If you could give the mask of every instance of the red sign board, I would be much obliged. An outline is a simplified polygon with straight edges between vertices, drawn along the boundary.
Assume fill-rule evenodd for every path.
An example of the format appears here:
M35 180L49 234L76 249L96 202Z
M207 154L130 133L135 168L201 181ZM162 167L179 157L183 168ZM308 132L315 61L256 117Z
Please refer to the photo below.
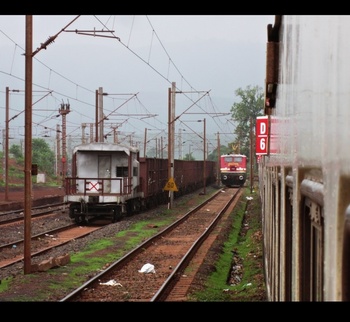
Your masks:
M264 155L268 154L268 116L260 116L256 118L256 155Z

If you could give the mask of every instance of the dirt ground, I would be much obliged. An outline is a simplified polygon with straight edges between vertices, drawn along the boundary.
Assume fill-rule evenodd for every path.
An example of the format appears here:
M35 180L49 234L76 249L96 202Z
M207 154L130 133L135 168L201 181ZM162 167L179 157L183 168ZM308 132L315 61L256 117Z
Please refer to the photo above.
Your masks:
M0 211L15 210L24 208L24 200L25 194L24 196L25 191L24 187L9 188L8 192L7 201L4 187L0 187ZM33 206L40 206L40 200L46 198L53 198L53 203L55 203L55 198L59 197L63 200L64 193L64 189L60 187L38 186L34 185L32 188L32 200Z
M0 294L0 301L23 301L24 298L32 298L39 302L40 295L44 301L58 301L63 298L68 291L63 288L53 292L49 286L52 281L52 276L49 271L31 275L31 283L25 283L27 276L23 276L23 269L22 264L18 264L15 268L10 268L14 271L10 271L4 276L13 276L14 278L9 289ZM48 256L56 257L63 254L72 254L78 251L94 240L104 238L112 238L119 231L128 229L132 222L140 220L145 217L150 218L154 216L159 216L160 211L151 211L153 212L137 215L116 223L107 226L96 233L80 239L73 243L69 243L65 246L57 249ZM206 259L198 273L194 286L193 291L197 291L205 288L205 281L208 275L212 273L215 268L213 264L222 250L222 245L226 240L226 236L232 227L228 224L226 233L225 231L220 238L218 238L213 248L209 251ZM235 294L232 293L232 301L241 301L266 302L266 291L262 266L262 254L254 253L256 260L256 264L259 268L253 279L257 286L255 292L251 298L247 298L243 293ZM63 191L58 188L34 189L34 194L36 198L46 198L52 195L57 194L63 195ZM260 207L248 207L244 227L249 227L249 222L252 216L260 216L260 212L254 213ZM112 247L119 249L128 241L118 236L118 239ZM23 190L14 192L11 196L12 200L23 198ZM182 206L188 209L195 198L199 196L194 195ZM258 231L260 238L257 238L257 243L261 244L261 231ZM106 248L105 253L111 252L111 248ZM4 192L0 190L0 197L4 197ZM65 274L60 277L63 284ZM3 199L0 200L0 209ZM71 269L73 264L69 264ZM249 243L254 242L251 239ZM74 265L82 265L78 263ZM100 257L102 252L99 252Z

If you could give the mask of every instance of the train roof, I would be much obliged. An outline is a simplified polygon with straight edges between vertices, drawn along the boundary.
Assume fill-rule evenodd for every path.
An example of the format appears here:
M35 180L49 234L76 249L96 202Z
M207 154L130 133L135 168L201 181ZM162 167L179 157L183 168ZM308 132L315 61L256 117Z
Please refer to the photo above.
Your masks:
M79 151L122 151L129 155L130 155L130 151L135 153L139 152L139 149L135 147L114 143L100 142L90 142L92 143L82 144L74 147L73 151L73 155L74 154Z
M221 157L228 156L237 156L246 157L246 155L234 153L228 153L230 154L225 154L221 155Z

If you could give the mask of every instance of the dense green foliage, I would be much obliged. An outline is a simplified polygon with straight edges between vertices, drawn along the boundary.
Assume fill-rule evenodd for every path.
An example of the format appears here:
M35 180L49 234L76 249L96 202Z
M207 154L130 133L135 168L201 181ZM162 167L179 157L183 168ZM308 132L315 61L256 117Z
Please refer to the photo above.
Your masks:
M230 111L232 113L231 118L236 123L236 127L233 133L234 137L234 140L226 146L222 145L221 144L219 153L220 155L232 153L238 153L246 155L249 160L251 145L251 131L252 133L252 146L255 150L255 125L256 117L264 115L264 96L263 89L258 86L250 87L252 86L247 86L246 90L239 88L234 93L240 98L240 102L233 104ZM218 149L216 149L210 154L209 154L207 159L211 161L217 161L218 157Z
M231 110L232 114L232 118L237 124L234 132L236 135L236 139L232 144L232 148L235 153L240 153L248 156L250 155L251 137L251 128L253 133L255 133L255 126L256 116L264 116L264 96L263 89L258 86L250 87L252 86L246 86L248 87L244 90L240 88L235 91L235 94L240 97L241 101L232 105ZM255 138L253 134L252 146L254 146Z
M24 156L20 145L19 145L13 144L15 145L10 146L9 151L17 161L18 163L23 164L24 162Z
M38 168L39 172L42 172L50 176L53 176L55 172L55 167L54 169L55 161L55 154L45 140L40 138L34 138L32 141L32 163L38 165Z
M38 173L44 173L47 181L56 180L56 173L55 169L56 161L56 157L54 152L49 145L44 139L38 138L32 138L32 164L37 165L38 169ZM9 148L9 156L8 154L9 162L9 171L8 175L9 177L9 185L18 184L18 180L24 180L24 174L23 170L25 159L23 146L16 144L12 144ZM5 181L4 175L5 171L5 167L0 167L0 185L4 185ZM5 156L3 150L0 153L0 161L5 165ZM33 178L34 182L36 177L34 175Z
M40 138L32 138L32 164L38 164L38 172L44 173L50 176L53 176L55 172L54 166L55 164L55 154L45 140ZM16 160L17 164L24 164L24 155L21 146L16 144L10 145L9 151Z

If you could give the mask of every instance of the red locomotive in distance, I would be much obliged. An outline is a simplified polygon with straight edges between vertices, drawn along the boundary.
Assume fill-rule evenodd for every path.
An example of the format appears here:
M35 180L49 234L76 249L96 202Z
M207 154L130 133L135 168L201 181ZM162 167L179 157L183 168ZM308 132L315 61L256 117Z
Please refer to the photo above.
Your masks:
M246 180L246 168L247 156L240 154L224 154L226 155L221 155L220 160L220 169L221 183L228 187L243 186Z

